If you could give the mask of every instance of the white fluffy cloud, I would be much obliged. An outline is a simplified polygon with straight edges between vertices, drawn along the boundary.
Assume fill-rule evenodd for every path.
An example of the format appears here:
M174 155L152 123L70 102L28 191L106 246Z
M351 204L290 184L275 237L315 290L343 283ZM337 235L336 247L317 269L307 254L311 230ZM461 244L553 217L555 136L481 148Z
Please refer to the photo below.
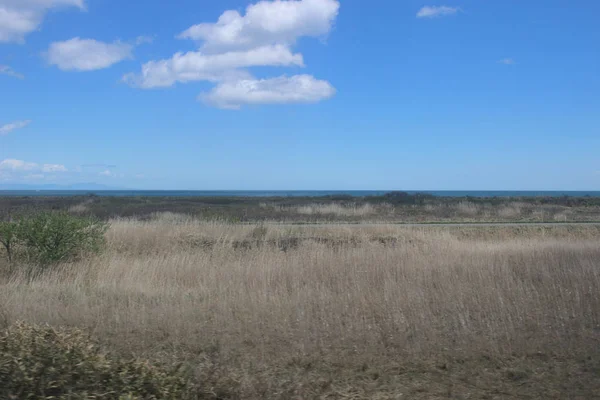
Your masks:
M275 104L298 103L312 103L332 97L337 90L327 81L318 80L309 75L297 75L290 77L283 76L269 79L249 79L224 82L218 85L210 92L200 96L204 102L224 109L237 109L246 104Z
M281 45L270 45L244 51L235 51L218 54L205 54L201 52L176 53L173 57L167 60L153 61L143 64L141 75L129 74L124 77L125 81L133 86L144 88L169 87L178 82L185 82L206 80L207 81L218 81L224 79L232 79L241 75L236 69L245 67L260 66L304 66L302 54L293 54L288 47Z
M38 164L15 159L6 159L0 162L0 170L21 171L30 171L38 169Z
M133 46L122 42L106 43L90 39L82 39L77 37L66 41L52 43L46 55L49 64L54 65L64 71L89 71L107 68L119 62L132 57Z
M24 79L24 75L13 70L10 66L6 65L0 65L0 74L9 76L20 79Z
M42 22L47 11L53 8L68 7L76 7L83 10L85 5L84 0L0 0L0 42L23 42L26 35L38 29Z
M460 9L458 7L440 6L425 6L418 11L417 16L419 18L431 18L445 16L453 15L457 13Z
M142 67L141 73L124 75L123 80L132 86L146 89L171 86L178 82L206 81L215 82L216 86L213 90L200 96L207 104L225 108L236 109L245 104L300 103L314 102L331 97L336 92L331 84L308 75L262 79L255 79L246 68L255 67L304 67L304 55L292 52L292 47L301 36L320 37L329 33L339 12L340 4L338 0L279 0L275 1L260 1L247 7L243 15L234 10L225 11L215 23L203 23L190 27L177 37L184 39L191 39L199 42L200 50L184 53L178 52L168 59L147 62Z
M0 136L4 136L7 135L13 131L19 129L21 129L29 125L32 121L30 120L24 120L22 121L18 121L7 124L0 126Z
M336 0L291 0L289 1L261 1L247 7L245 15L241 15L238 11L230 10L223 13L216 23L203 23L193 26L181 33L179 37L203 41L203 49L207 51L219 51L235 49L246 49L273 43L292 44L301 36L319 37L328 33L339 12L340 3Z

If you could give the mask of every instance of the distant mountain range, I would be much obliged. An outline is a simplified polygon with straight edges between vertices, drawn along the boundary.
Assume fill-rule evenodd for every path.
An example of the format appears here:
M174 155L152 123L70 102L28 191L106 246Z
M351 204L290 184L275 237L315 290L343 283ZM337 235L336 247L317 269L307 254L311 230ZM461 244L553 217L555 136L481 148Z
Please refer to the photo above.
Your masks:
M7 184L0 184L0 191L15 190L25 191L64 190L71 190L75 191L92 190L96 191L101 190L129 190L125 188L115 187L94 183L77 183L69 185L49 184L31 184L9 183Z

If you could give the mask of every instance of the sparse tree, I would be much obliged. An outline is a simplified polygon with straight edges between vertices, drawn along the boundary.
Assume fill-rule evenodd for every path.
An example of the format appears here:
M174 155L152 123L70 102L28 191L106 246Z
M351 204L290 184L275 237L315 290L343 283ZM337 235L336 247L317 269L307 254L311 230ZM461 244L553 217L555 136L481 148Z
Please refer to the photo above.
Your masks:
M0 221L0 242L3 246L6 252L7 258L10 266L12 266L13 256L13 251L15 244L17 240L17 232L18 226L16 222L10 221Z

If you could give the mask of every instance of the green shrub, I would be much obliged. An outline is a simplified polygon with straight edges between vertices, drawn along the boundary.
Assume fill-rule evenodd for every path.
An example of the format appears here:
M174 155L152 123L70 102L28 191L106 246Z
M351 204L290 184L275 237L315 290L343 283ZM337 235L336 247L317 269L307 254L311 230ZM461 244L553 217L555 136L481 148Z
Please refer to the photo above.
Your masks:
M66 329L54 329L48 326L32 326L19 322L8 329L0 338L0 399L117 399L194 399L193 386L187 378L187 373L180 367L167 368L163 366L152 365L146 361L124 359L107 354L92 340L80 330Z
M9 264L13 264L12 263L13 254L16 242L18 241L17 234L18 224L12 221L0 221L0 243L4 247L8 260Z
M70 215L64 212L42 212L21 219L17 222L16 239L23 248L29 261L44 266L74 259L84 254L98 252L104 243L104 234L107 228L107 224L95 219Z

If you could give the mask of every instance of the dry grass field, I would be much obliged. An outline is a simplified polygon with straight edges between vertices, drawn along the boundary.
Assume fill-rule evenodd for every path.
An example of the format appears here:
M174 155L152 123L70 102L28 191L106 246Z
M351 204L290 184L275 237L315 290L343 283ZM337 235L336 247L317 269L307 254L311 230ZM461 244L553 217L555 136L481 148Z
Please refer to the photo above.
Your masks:
M600 388L600 226L439 227L404 227L392 225L312 226L242 225L204 222L176 213L157 213L150 220L114 219L107 234L107 250L97 257L60 266L34 279L20 272L0 277L0 324L7 326L17 321L75 327L89 331L113 352L152 359L182 361L192 366L203 388L203 398L276 399L468 399L599 398ZM297 212L320 212L315 207ZM352 212L369 213L363 207Z

